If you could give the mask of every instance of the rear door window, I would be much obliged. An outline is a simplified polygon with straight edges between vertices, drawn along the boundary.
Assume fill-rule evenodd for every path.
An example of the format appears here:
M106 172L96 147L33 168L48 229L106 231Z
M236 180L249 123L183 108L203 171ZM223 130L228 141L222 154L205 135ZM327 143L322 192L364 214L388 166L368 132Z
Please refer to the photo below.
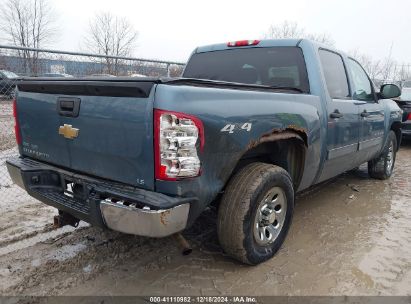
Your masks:
M330 51L324 50L320 50L319 53L323 71L327 86L330 97L334 99L346 99L350 97L350 95L348 83L347 76L342 57L338 54Z

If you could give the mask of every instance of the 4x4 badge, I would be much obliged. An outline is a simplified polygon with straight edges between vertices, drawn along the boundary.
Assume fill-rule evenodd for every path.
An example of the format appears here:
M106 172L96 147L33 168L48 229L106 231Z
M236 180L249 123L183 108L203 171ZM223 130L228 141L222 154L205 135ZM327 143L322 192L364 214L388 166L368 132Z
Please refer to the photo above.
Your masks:
M60 126L59 129L59 134L64 136L65 138L69 139L73 139L77 137L79 133L79 129L71 127L73 126L65 123L64 126Z

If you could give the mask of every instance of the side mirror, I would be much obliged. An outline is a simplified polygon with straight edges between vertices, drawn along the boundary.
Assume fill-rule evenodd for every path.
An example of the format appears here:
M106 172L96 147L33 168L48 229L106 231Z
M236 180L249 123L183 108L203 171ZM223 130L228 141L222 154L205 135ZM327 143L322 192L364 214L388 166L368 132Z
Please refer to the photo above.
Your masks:
M379 95L380 99L390 99L398 97L401 95L401 90L397 85L393 84L385 84L381 86Z

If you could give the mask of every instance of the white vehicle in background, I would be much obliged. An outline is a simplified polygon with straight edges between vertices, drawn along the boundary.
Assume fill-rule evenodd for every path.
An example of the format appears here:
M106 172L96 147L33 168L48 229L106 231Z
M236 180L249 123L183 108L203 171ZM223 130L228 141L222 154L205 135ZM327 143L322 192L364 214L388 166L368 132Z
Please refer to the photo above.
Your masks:
M135 73L137 74L131 74L130 77L148 77L146 75Z
M97 74L92 74L88 76L91 77L108 77L108 78L112 77L116 77L115 75L104 73L95 73Z
M407 79L409 80L404 80L402 83L402 88L411 88L411 79Z
M45 73L40 76L42 77L53 77L68 78L72 78L73 76L69 74L63 73Z

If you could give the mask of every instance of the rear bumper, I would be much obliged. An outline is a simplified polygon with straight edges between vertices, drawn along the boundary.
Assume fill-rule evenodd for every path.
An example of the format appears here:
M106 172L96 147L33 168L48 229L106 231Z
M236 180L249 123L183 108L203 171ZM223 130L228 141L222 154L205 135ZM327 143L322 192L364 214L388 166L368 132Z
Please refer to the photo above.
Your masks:
M104 201L100 203L100 208L105 223L110 229L130 234L154 237L162 237L181 231L186 228L190 205L187 203L163 210L144 210L133 207L121 205L117 203L107 202Z
M93 178L75 173L27 158L15 158L7 161L7 167L13 182L27 191L30 195L43 202L60 210L70 213L75 217L95 225L126 233L151 237L164 237L186 229L191 203L196 202L197 198L190 198L174 197L113 182ZM67 185L77 185L72 193L67 192Z

